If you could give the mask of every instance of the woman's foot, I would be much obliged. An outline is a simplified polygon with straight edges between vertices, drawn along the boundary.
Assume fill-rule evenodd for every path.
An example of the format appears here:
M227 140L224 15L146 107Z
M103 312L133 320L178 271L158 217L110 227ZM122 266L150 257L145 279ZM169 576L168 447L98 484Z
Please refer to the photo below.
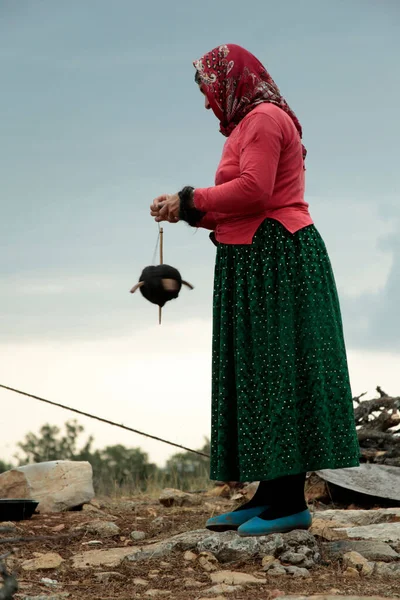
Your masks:
M268 515L268 509L265 515L261 514L250 519L237 529L238 534L242 537L253 536L263 536L275 533L283 533L301 529L306 530L310 528L312 523L312 517L310 512L308 509L291 515L270 519L264 517Z
M231 530L237 530L242 525L248 521L266 512L268 507L264 505L262 506L257 506L248 508L242 507L234 511L226 513L210 518L206 523L206 528L212 531L221 532Z

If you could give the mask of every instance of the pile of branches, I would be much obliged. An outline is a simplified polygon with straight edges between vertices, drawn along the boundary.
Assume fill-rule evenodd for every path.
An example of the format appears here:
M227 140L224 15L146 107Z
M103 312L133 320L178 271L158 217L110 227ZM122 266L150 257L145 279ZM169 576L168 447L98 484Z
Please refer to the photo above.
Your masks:
M365 462L390 465L393 466L400 466L400 397L391 397L378 386L376 389L378 393L378 397L371 400L361 400L364 394L352 399L356 405L354 411L355 420L361 451L362 460Z

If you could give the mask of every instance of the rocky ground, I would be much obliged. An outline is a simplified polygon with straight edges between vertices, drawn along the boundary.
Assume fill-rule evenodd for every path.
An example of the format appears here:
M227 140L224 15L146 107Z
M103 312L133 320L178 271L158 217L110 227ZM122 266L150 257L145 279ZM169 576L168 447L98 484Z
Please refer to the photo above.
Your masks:
M93 600L167 598L179 600L222 600L228 598L240 600L267 600L289 596L296 598L318 595L322 598L346 596L400 598L400 509L354 510L330 510L316 506L311 533L301 531L259 538L241 539L234 533L215 534L204 529L205 520L214 514L231 509L232 504L229 500L198 494L170 493L164 494L162 501L141 496L117 501L91 501L82 511L34 515L31 520L8 524L13 532L1 533L1 553L13 551L6 563L18 578L19 590L15 597L25 600L64 599ZM29 538L44 535L50 538L4 542L5 536Z

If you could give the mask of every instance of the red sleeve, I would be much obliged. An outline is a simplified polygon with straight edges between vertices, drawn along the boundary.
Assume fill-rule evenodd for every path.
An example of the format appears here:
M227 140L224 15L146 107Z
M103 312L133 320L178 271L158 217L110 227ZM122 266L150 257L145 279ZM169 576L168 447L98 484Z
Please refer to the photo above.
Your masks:
M238 141L239 149L239 161L240 175L235 179L217 186L206 188L197 188L194 193L194 203L197 208L205 212L216 212L226 214L250 214L266 208L274 189L275 179L283 141L283 133L281 127L273 118L266 114L257 113L249 116L243 124Z
M212 212L209 212L205 214L205 215L196 225L196 227L199 227L211 230L215 230L217 225L216 215Z

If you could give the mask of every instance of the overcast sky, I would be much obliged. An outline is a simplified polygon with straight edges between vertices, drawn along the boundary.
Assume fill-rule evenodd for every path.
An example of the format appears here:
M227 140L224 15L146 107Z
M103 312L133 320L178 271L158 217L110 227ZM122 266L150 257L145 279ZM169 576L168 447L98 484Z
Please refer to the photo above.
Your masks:
M210 353L213 262L215 250L204 231L195 232L182 224L165 226L165 260L196 286L194 291L183 290L178 300L165 307L163 326L157 326L157 310L140 296L127 293L152 259L158 230L147 211L154 196L189 186L211 186L224 140L213 113L204 110L202 98L195 85L192 61L220 43L237 43L249 49L265 64L303 125L307 157L307 196L311 213L330 250L341 299L354 395L380 385L392 394L400 394L399 374L400 344L399 102L400 6L397 0L292 0L219 3L207 0L199 4L181 0L68 0L1 0L0 5L0 171L1 193L0 242L0 382L41 395L193 447L200 447L210 428ZM10 458L24 434L47 422L61 424L72 415L0 390L1 414L0 458ZM168 446L80 418L88 433L94 433L97 447L117 443L143 447L160 464L174 451Z

